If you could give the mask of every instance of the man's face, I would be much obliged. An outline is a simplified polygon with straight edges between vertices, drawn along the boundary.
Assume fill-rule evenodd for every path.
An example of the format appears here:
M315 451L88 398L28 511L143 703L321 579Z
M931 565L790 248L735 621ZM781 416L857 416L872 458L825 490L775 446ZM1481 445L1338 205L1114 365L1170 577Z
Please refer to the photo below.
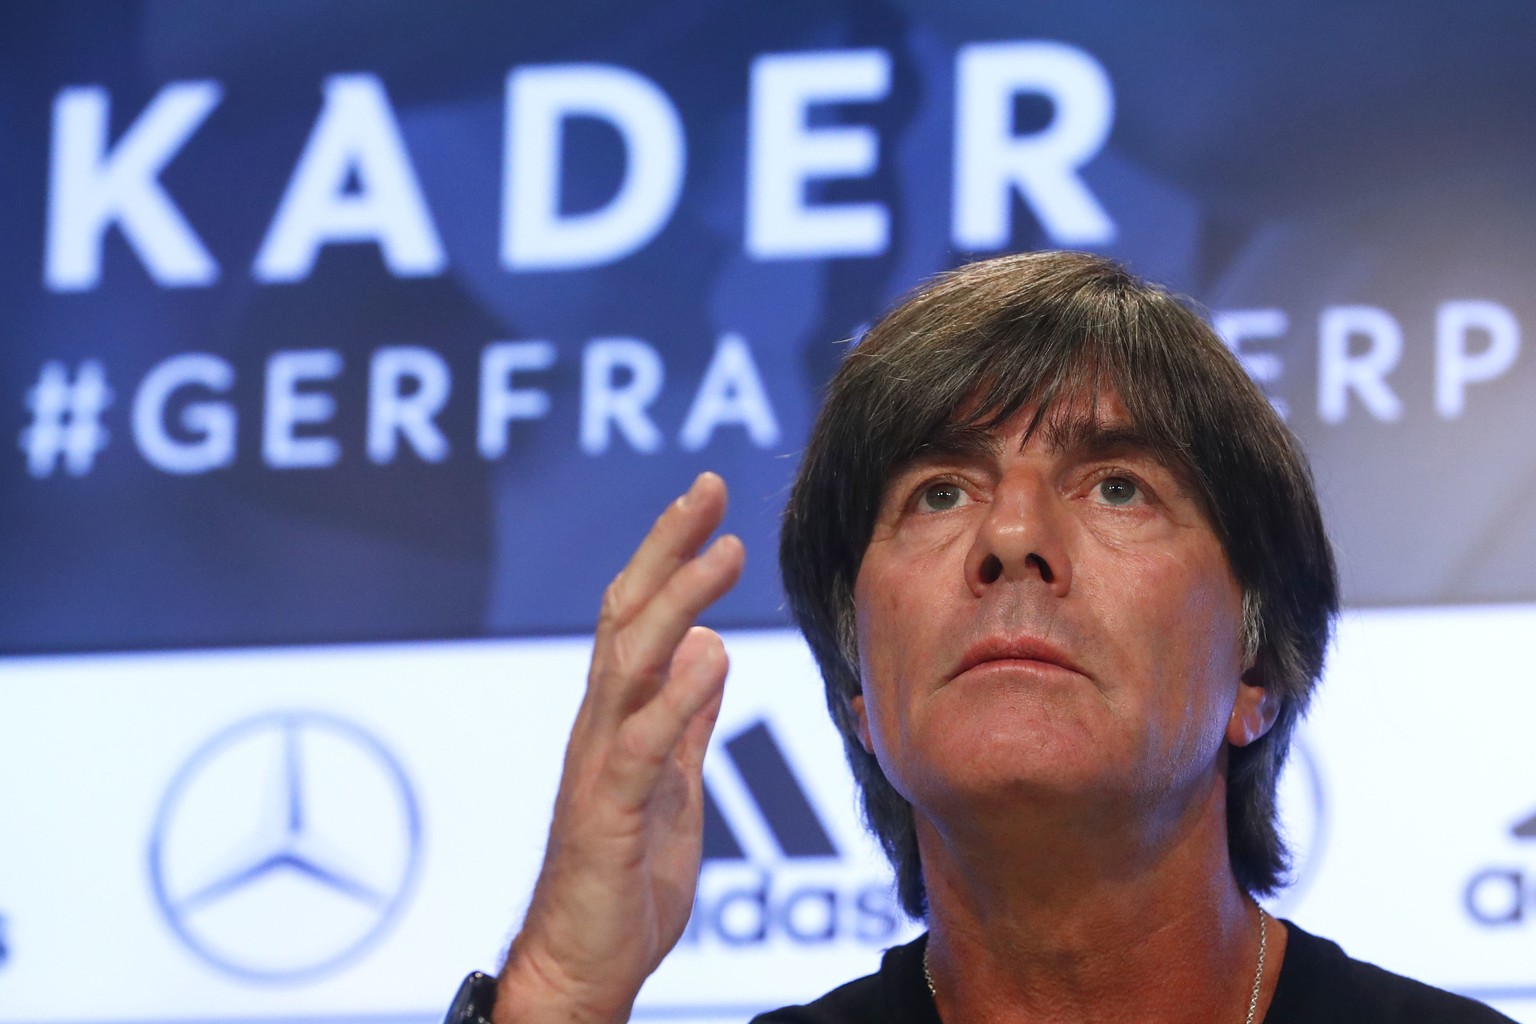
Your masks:
M1215 778L1223 739L1247 743L1269 727L1261 689L1242 685L1241 594L1192 484L1136 437L1115 394L1100 394L1094 421L1087 401L1065 402L1025 444L1030 407L996 430L942 442L891 477L854 587L863 692L855 701L864 742L876 755L894 786L922 810L964 806L976 810L1064 800L1147 810L1175 807Z

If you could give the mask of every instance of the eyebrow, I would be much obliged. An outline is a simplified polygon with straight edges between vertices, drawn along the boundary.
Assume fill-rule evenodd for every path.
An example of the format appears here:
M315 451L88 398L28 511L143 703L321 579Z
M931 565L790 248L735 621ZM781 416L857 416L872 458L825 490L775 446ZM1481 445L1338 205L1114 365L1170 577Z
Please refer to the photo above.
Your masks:
M945 423L913 453L893 467L892 475L896 475L912 465L949 459L967 460L996 457L1001 454L1002 446L994 435L978 426L965 424Z
M1119 454L1145 454L1176 471L1185 461L1178 445L1170 440L1131 424L1110 424L1084 417L1051 418L1041 425L1041 439L1048 448L1057 453L1068 453L1087 458Z
M1084 417L1051 418L1041 425L1043 442L1053 451L1068 453L1077 459L1088 460L1142 456L1151 459L1172 476L1176 486L1209 513L1209 497L1200 482L1200 473L1191 461L1185 448L1176 439L1127 423L1108 424Z
M893 492L901 478L915 469L943 462L972 462L997 459L1003 448L994 436L977 426L950 422L942 425L915 450L908 455L893 462L886 471L879 492L879 507L884 509L893 498Z
M1141 455L1152 459L1175 476L1184 488L1193 484L1193 470L1179 446L1171 440L1127 423L1113 424L1083 416L1051 416L1025 434L1024 445L1037 430L1042 442L1053 452L1084 460ZM911 455L892 465L886 476L886 491L901 476L918 467L949 461L967 462L997 459L1004 447L991 432L977 425L951 422L943 425Z
M1045 446L1055 453L1067 453L1088 458L1113 454L1143 453L1173 467L1183 463L1179 447L1169 440L1131 424L1111 424L1086 417L1049 417L1025 434L1022 444L1027 444L1036 431ZM893 466L892 475L898 474L912 465L954 458L963 460L996 457L1002 453L1002 445L992 432L973 424L948 423L943 425L913 453Z

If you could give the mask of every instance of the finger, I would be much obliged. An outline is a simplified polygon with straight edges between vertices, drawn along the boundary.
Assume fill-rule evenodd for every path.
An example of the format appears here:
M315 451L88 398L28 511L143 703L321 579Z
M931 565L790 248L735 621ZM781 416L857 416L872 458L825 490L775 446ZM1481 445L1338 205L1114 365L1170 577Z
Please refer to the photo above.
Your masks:
M599 638L606 631L622 627L649 601L679 567L692 558L723 519L727 501L725 483L717 474L706 472L698 476L688 490L662 512L628 563L605 591L598 627Z
M722 705L724 690L723 685L694 713L685 728L674 755L681 769L690 776L700 775L709 743Z
M687 772L697 774L700 769L710 737L721 706L724 692L724 685L711 685L701 704L690 698L684 701L689 706L697 705L686 724L674 752L679 765ZM691 671L691 663L700 659L722 657L726 658L726 668L720 673L722 680L729 672L729 655L719 634L705 627L693 626L685 635L674 661L675 671Z
M599 720L609 719L631 713L653 698L665 677L680 643L699 615L730 588L740 576L744 560L744 549L739 539L729 534L718 538L704 553L679 568L635 617L594 652L591 698Z
M617 799L633 807L643 804L654 790L656 780L682 746L690 743L705 747L722 696L728 661L721 637L709 629L695 628L681 645L666 684L652 701L626 720L616 739L614 754L608 764L606 785ZM701 751L690 769L703 759Z

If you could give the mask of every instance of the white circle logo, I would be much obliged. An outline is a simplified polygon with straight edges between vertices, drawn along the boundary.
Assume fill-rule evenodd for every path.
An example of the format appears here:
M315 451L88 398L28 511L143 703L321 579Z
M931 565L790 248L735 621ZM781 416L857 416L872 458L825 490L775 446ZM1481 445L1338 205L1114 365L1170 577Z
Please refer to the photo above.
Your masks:
M267 714L235 724L197 749L172 779L159 809L148 853L153 892L171 928L195 954L226 972L257 981L295 981L327 972L362 953L388 930L407 901L419 862L420 828L416 799L398 761L377 739L354 724L329 714L298 711Z
M1326 841L1327 825L1327 810L1319 765L1311 747L1299 733L1293 736L1287 761L1279 782L1277 797L1281 827L1292 857L1291 885L1274 898L1272 909L1279 914L1289 913L1300 901L1318 868Z

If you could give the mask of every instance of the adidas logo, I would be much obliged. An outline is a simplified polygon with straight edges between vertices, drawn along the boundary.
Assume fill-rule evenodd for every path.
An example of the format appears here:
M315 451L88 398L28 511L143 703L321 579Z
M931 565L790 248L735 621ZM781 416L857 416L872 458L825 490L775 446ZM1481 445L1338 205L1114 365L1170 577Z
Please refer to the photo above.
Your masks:
M745 789L751 805L784 858L835 857L838 853L821 819L817 815L766 722L759 722L727 740L722 746L724 757L731 763ZM709 779L705 778L703 852L704 861L742 861L748 859L738 832L730 825ZM735 815L740 820L744 809L737 801Z
M1516 824L1512 829L1512 833L1516 839L1536 839L1536 813L1523 821Z
M733 947L759 947L773 944L818 945L844 941L883 947L896 939L902 920L888 876L847 862L768 723L760 720L727 738L713 751L705 771L703 861L693 912L681 942L685 944L718 943Z
M1463 893L1464 906L1468 914L1481 925L1493 927L1517 926L1526 924L1536 916L1536 872L1528 866L1502 866L1486 867L1472 876ZM1536 839L1536 813L1512 825L1509 833L1514 839L1525 841Z

